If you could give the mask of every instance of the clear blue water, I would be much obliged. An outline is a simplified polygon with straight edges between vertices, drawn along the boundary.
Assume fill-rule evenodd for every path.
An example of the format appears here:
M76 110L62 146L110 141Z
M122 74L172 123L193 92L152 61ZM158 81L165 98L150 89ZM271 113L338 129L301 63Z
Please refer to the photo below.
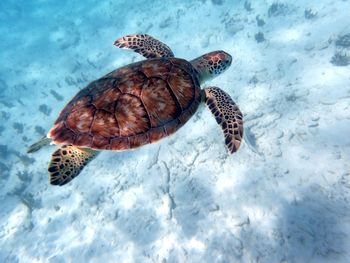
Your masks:
M174 1L18 1L3 0L0 4L0 173L0 262L288 262L349 262L350 226L349 203L350 109L350 23L348 17L350 1L236 1L220 0ZM203 104L188 123L171 137L133 151L100 153L70 184L60 187L49 185L47 166L57 146L48 146L32 154L27 154L27 147L46 134L64 106L78 91L94 80L115 69L144 58L134 52L116 48L113 44L118 37L138 33L146 33L166 43L177 57L191 60L210 51L224 50L233 56L232 65L225 73L203 84L202 88L215 85L227 92L239 106L244 116L244 137L242 146L237 153L230 155L225 148L223 133L208 109Z

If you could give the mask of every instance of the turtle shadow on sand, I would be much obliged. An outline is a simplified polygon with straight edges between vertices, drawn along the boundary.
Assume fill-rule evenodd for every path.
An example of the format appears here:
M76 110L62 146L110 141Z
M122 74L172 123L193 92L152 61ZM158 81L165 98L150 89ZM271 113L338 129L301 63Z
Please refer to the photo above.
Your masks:
M243 241L242 246L245 252L250 258L260 262L310 262L349 262L345 259L349 257L348 246L348 239L345 221L349 219L349 204L339 196L336 196L318 185L312 185L298 192L299 196L294 201L290 202L282 198L279 203L280 207L277 214L277 221L267 228L266 226L256 227L257 223L253 221L241 228L240 233L236 238Z
M141 204L137 204L137 205L127 210L119 211L118 215L116 219L116 223L119 230L124 234L126 239L132 241L136 245L140 247L146 246L153 243L159 238L159 234L162 230L158 219L154 209L146 208Z
M193 177L183 181L181 181L172 185L173 191L172 195L174 200L175 207L172 213L176 223L180 226L183 234L188 238L190 238L196 235L198 231L205 231L201 228L200 221L202 220L206 220L206 219L210 213L218 209L218 206L214 204L214 201L212 197L212 193L209 187L203 183L202 183L200 178Z
M282 229L286 236L284 236L287 257L294 257L297 262L307 261L307 259L313 260L318 263L321 259L328 259L334 262L342 262L344 256L348 250L346 231L344 227L344 220L350 216L350 206L340 195L336 196L325 189L317 185L312 185L302 192L300 198L290 204L286 204L280 219L278 228Z

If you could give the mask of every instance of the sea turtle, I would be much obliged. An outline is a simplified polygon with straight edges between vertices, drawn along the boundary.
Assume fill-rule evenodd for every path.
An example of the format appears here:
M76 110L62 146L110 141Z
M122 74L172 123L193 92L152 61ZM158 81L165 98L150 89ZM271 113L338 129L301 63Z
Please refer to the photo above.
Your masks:
M132 149L157 141L172 134L185 124L196 111L201 102L205 102L215 117L216 121L222 128L225 138L225 143L230 153L234 152L239 148L243 135L243 125L242 114L238 107L227 93L217 87L200 88L201 83L218 75L223 72L231 65L232 57L224 51L216 51L208 53L190 61L174 57L173 53L167 45L146 34L137 34L122 37L116 40L114 45L120 48L130 49L144 56L146 60L130 64L115 70L92 82L73 97L63 109L48 134L38 142L29 147L28 152L33 152L50 143L62 145L53 153L48 169L51 184L60 186L66 184L79 174L86 164L94 158L100 150L112 150L116 151Z

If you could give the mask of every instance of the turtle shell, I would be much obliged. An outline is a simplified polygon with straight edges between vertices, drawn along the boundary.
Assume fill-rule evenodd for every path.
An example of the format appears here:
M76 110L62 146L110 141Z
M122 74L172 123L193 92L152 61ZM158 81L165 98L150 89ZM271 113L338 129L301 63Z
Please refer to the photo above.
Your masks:
M95 149L122 150L130 149L154 142L175 132L195 113L201 100L201 93L197 74L191 64L185 60L176 58L157 58L134 63L116 70L93 82L83 89L65 106L48 135L54 143L84 147Z

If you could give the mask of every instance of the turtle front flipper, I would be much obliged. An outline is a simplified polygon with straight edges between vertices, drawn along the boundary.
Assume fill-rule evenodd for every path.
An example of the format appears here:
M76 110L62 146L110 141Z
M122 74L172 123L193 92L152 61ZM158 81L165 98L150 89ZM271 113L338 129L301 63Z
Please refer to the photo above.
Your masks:
M154 38L146 34L137 34L133 35L129 35L119 38L113 44L119 48L131 49L140 54L144 56L145 58L174 57L174 55L170 48L165 44Z
M210 87L205 89L204 88L205 98L205 102L215 117L217 123L221 126L224 133L225 139L225 143L230 153L236 152L240 146L243 136L243 121L242 114L238 107L232 99L227 93L220 89L216 87Z
M79 174L88 162L92 160L96 156L98 152L90 149L80 148L74 146L70 146L64 145L53 153L48 169L49 175L49 179L51 184L61 186L69 182Z

